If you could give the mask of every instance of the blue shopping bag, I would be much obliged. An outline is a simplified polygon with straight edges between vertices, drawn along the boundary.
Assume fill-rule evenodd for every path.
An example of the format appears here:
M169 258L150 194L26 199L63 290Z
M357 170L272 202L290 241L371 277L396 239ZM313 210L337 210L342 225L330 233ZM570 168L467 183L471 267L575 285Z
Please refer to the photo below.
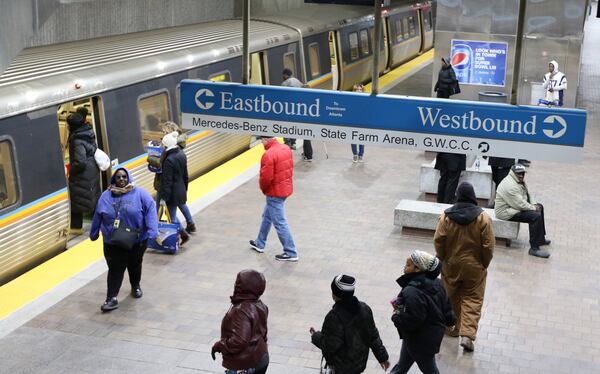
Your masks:
M175 254L179 249L180 236L179 235L179 225L171 222L171 218L167 209L166 209L164 205L159 207L158 212L158 234L156 239L149 240L148 244L148 248L154 249L161 252L171 254ZM166 221L162 220L163 212L166 217Z

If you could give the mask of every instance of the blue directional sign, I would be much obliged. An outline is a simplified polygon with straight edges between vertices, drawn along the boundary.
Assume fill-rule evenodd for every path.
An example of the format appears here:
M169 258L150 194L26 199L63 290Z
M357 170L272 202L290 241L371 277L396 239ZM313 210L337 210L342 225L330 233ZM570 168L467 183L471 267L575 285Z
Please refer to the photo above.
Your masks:
M582 110L510 105L505 104L382 95L375 96L359 93L270 86L260 86L185 80L181 84L181 108L184 128L259 135L265 135L389 146L398 146L407 148L521 158L563 161L577 161L584 144L586 120L586 112Z

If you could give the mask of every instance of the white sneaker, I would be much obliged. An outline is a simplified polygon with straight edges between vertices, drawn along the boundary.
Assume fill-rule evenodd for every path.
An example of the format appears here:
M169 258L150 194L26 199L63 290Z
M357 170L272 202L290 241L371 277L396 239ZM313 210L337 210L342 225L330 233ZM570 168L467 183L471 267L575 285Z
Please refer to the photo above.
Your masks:
M365 162L363 160L363 156L358 156L358 162L363 163L361 162Z
M357 163L359 158L358 159L358 155L353 155L353 163Z

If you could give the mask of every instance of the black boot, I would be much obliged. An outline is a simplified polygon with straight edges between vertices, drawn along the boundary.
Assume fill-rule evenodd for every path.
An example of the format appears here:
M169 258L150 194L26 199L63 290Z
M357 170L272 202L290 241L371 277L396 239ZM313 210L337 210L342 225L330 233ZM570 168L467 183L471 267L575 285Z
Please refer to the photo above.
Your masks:
M196 227L194 223L191 223L187 224L185 231L190 234L191 234L196 232Z
M180 230L181 241L180 244L181 246L185 244L190 238L189 234L184 230L182 230L184 229Z

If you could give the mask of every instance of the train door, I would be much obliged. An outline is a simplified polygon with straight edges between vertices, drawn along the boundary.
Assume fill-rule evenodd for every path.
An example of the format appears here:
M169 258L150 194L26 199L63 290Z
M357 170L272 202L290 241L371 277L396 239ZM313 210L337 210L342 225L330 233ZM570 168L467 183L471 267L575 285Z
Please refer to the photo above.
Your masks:
M419 53L421 54L425 52L426 48L426 29L428 26L428 21L430 21L424 17L426 16L424 13L422 8L421 7L418 11L418 17L419 27L420 33L421 45Z
M250 76L249 83L252 84L261 85L265 83L265 78L264 73L263 66L263 60L264 56L263 52L259 52L250 54Z
M106 132L102 115L103 114L101 97L90 97L70 102L64 103L59 106L57 111L58 125L60 136L61 150L65 167L65 175L68 179L71 163L69 152L69 128L67 122L67 116L78 111L82 112L82 107L87 111L87 115L85 119L86 124L92 127L96 137L96 141L98 148L102 149L105 153L109 154ZM101 173L99 190L101 191L107 187L109 182L111 169ZM88 219L92 217L83 217ZM75 234L79 231L73 231Z
M331 70L333 78L332 81L332 89L336 90L340 89L339 84L341 81L341 66L340 55L339 57L337 46L340 43L337 39L337 31L330 31L328 36L329 40L329 46L331 66Z

